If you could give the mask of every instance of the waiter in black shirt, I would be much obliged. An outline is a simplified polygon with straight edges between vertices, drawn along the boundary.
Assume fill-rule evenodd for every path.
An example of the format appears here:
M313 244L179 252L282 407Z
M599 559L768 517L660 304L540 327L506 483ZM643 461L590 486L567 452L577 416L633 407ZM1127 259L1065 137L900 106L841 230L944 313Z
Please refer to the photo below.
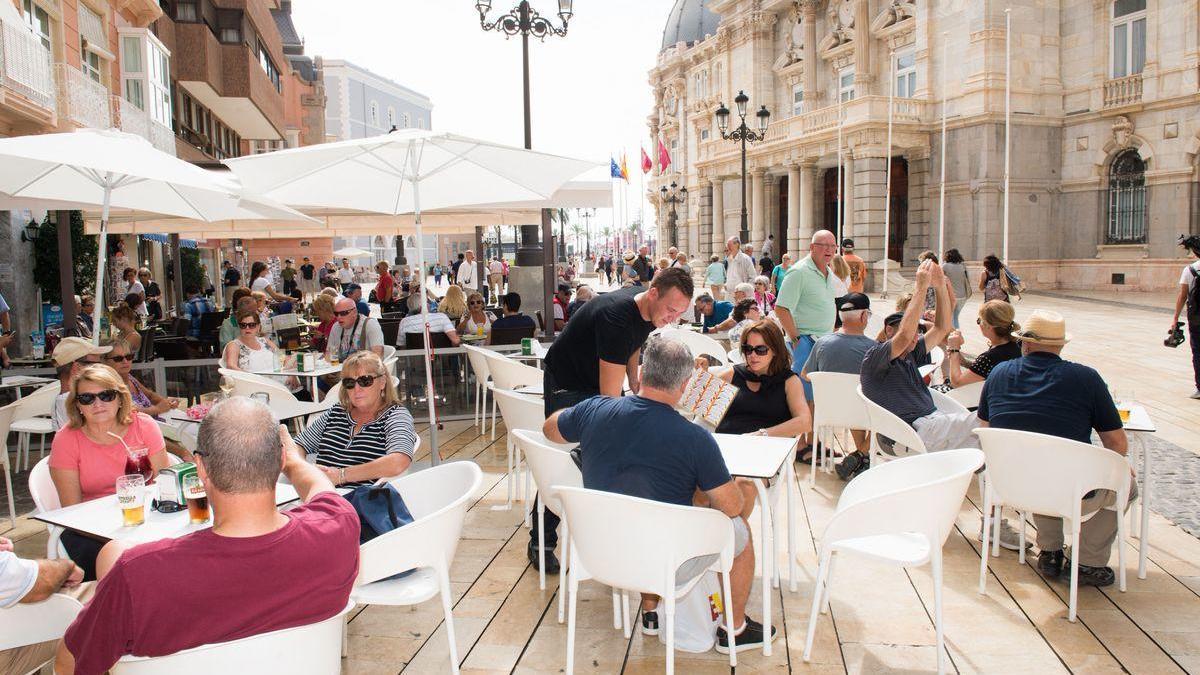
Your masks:
M546 416L596 395L621 396L624 380L628 378L630 390L636 394L640 386L639 371L640 351L651 331L675 323L691 306L694 288L689 269L673 268L660 272L646 290L642 287L632 287L599 295L580 307L551 346L545 358L544 383L544 403ZM558 516L546 511L543 533L532 527L528 553L530 561L537 567L539 542L544 540L546 573L558 573L559 564L553 552L557 542Z

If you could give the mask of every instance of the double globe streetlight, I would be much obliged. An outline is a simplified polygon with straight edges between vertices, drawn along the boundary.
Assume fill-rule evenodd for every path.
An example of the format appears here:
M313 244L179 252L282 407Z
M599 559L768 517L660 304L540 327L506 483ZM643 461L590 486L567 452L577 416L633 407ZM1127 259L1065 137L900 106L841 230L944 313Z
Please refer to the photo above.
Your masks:
M738 127L730 131L729 126L730 111L722 102L715 113L718 128L723 139L739 141L741 146L741 186L740 241L745 245L749 240L748 213L746 203L746 162L747 144L764 140L769 121L770 113L764 104L755 114L759 124L757 132L749 128L746 123L747 108L750 98L742 91L733 99L741 122Z
M672 181L670 185L670 189L666 186L660 187L660 198L663 204L670 204L670 211L668 217L668 245L680 246L677 240L677 204L686 202L688 191L686 186L679 188L676 182Z

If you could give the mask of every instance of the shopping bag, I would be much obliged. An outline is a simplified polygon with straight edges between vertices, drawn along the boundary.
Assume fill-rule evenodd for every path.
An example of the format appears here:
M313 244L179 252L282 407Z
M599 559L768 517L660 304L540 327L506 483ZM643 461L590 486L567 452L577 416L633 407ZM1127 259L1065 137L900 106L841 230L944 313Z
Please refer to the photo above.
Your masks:
M710 651L716 644L717 628L722 624L724 613L720 585L717 574L711 571L706 571L698 583L686 594L676 601L674 636L675 648L686 652L701 653ZM659 634L659 641L666 644L665 627L665 604L660 601L660 624L665 630Z

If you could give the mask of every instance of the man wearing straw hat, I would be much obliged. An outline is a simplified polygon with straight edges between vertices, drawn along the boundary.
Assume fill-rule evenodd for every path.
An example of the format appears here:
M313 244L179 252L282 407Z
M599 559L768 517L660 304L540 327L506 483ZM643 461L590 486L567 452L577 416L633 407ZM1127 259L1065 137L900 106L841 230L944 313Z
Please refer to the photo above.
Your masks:
M997 364L985 382L978 410L980 426L1020 430L1054 436L1090 444L1093 429L1097 432L1104 447L1122 455L1127 453L1127 439L1120 416L1104 380L1095 369L1060 358L1061 351L1071 338L1062 316L1054 312L1036 309L1014 337L1021 343L1023 357ZM1081 514L1094 514L1080 525L1079 585L1108 586L1114 582L1114 571L1107 566L1117 531L1117 514L1111 508L1117 495L1110 490L1096 490L1083 500ZM1049 578L1059 577L1064 565L1064 540L1062 519L1035 515L1040 571ZM1136 496L1136 483L1131 480L1130 499Z

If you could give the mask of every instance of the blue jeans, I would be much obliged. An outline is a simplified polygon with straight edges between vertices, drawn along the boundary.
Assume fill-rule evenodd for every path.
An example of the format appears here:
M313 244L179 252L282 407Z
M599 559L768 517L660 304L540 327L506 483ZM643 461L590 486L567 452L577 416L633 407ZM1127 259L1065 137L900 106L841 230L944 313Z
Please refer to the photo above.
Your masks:
M792 355L792 370L798 375L801 373L815 344L815 337L808 335L800 335L793 346ZM806 400L813 401L812 384L802 379Z

